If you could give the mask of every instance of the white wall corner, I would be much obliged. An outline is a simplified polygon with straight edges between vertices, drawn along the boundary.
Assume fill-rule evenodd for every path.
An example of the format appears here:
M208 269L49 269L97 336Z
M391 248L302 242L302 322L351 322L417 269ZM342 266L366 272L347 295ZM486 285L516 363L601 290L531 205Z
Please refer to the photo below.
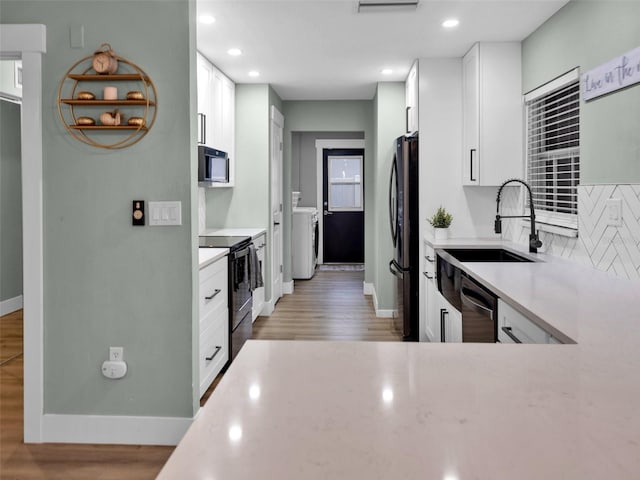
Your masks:
M183 417L149 417L125 416L73 415L44 414L43 419L42 442L61 443L121 444L142 445L177 445L191 425L193 418Z
M292 280L288 282L283 282L283 294L293 294L294 290L294 281Z
M23 308L23 295L17 296L0 302L0 316L2 316L14 312Z
M374 293L374 285L371 283L363 282L363 294L366 295L373 295Z
M377 319L378 318L393 318L396 313L396 310L390 309L389 310L383 309L379 309L377 297L374 284L364 284L369 285L371 290L368 294L372 296L373 304Z
M260 316L269 316L274 313L275 307L275 303L274 305L273 299L270 300L265 302L265 303L261 312L260 311Z

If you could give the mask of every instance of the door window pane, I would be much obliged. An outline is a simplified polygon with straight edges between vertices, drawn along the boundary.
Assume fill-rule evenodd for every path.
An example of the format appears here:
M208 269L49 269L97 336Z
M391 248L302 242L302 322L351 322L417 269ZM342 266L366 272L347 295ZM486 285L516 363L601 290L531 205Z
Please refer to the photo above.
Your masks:
M362 201L363 197L362 168L362 156L350 156L348 157L328 157L329 166L328 173L329 178L328 207L330 211L336 210L341 211L363 211Z

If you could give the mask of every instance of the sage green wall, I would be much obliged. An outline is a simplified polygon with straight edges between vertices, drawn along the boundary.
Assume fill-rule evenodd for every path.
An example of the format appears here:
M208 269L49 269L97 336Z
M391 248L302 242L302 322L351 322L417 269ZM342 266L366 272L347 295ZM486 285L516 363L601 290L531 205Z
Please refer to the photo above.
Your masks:
M395 150L394 140L405 133L405 84L400 82L385 82L378 84L374 105L376 122L375 127L375 234L377 258L377 265L375 286L379 309L387 310L395 308L395 280L388 267L389 261L394 257L394 253L389 226L388 197L389 179L392 161Z
M21 133L20 129L21 111L21 105L5 101L0 101L0 302L9 299L22 295L22 211L21 178Z
M582 73L640 46L640 1L573 0L552 17L523 42L523 91L527 92L567 71L579 66ZM581 184L622 183L640 183L640 88L640 84L581 104Z
M265 84L236 84L235 136L235 184L233 188L216 188L206 189L207 207L207 227L227 227L268 228L269 216L268 196L269 192L269 86Z
M43 57L44 350L44 397L45 413L193 417L192 325L194 321L192 271L196 251L192 231L192 191L195 139L190 90L195 72L189 17L194 15L195 3L185 0L150 0L110 2L86 1L2 1L2 21L6 23L44 23L47 28L47 52ZM120 150L108 150L87 146L71 138L56 116L57 87L69 67L81 58L90 55L104 42L110 42L116 52L140 65L154 81L158 91L158 117L149 134L134 146ZM133 199L182 201L182 227L131 227L131 207ZM122 346L130 370L122 380L108 380L100 374L101 363L108 358L108 346ZM72 23L85 25L85 49L70 49L69 28Z
M283 103L283 112L285 119L284 144L284 224L284 282L291 281L291 223L292 207L291 203L292 141L292 132L364 132L365 146L365 281L373 284L375 275L374 224L374 191L369 180L374 178L373 150L374 146L373 110L371 101L284 101Z

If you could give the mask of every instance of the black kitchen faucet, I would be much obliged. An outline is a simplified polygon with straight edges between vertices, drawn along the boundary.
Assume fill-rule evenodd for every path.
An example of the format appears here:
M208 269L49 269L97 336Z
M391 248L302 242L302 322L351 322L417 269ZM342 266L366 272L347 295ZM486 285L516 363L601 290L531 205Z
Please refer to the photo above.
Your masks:
M532 195L531 188L525 181L518 179L510 179L506 181L499 187L496 200L497 204L496 219L495 218L494 230L497 234L502 233L502 218L530 218L531 226L530 224L531 231L529 238L529 253L537 253L537 249L543 245L539 238L538 233L535 228L535 216ZM529 196L530 216L523 215L517 216L500 216L500 204L501 192L506 185L514 182L519 183L525 186L528 190Z

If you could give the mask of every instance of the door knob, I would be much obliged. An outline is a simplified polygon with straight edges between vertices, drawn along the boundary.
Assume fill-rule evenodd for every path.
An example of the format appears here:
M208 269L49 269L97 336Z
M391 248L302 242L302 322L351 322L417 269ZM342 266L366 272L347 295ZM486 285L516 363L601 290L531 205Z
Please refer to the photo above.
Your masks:
M329 212L328 210L324 210L324 212L323 212L325 216L332 215L333 215L333 212Z

